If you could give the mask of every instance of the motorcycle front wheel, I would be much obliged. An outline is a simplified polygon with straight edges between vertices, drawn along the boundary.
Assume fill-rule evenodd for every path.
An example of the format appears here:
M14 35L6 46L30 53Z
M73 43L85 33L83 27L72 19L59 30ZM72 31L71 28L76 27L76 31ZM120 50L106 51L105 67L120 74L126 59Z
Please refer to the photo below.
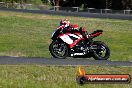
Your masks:
M94 43L93 41L92 47L96 48L94 49L93 50L93 58L96 60L107 60L110 56L110 50L108 46L104 43L100 41L95 41Z
M68 54L68 48L66 44L66 43L58 41L52 41L52 42L49 47L49 50L51 54L54 58L64 59L68 56L69 52Z

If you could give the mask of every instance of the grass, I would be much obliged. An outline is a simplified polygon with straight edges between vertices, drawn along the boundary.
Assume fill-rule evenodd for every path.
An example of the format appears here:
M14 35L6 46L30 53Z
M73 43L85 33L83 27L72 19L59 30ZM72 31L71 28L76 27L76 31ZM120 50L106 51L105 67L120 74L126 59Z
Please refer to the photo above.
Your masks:
M76 82L76 75L78 68L79 67L69 66L64 67L54 66L50 66L32 65L12 65L4 66L6 65L1 65L0 68L0 88L94 88L98 87L99 88L130 88L132 87L132 83L128 84L87 84L83 86L78 85ZM132 75L132 71L131 67L111 67L93 66L90 66L86 67L82 67L85 68L87 74L128 74Z
M104 30L104 34L97 38L95 39L103 41L110 47L111 51L111 55L110 59L112 60L129 61L127 60L132 61L132 45L131 47L132 41L131 39L132 35L132 21L124 20L102 19L74 17L64 16L56 16L40 14L23 13L9 12L0 11L0 56L14 56L35 57L51 57L50 52L49 54L48 48L50 41L51 34L53 31L57 26L60 20L65 18L70 19L71 23L75 23L79 25L79 26L83 26L86 27L89 32L91 32L96 29L102 29ZM128 84L89 84L82 86L78 85L76 82L76 73L78 69L78 67L70 66L63 67L55 66L31 65L0 65L0 88L97 88L95 87L102 88L130 88L132 87L132 83ZM123 67L91 66L87 66L89 67L84 67L88 74L128 74L132 75L132 71L131 67Z
M48 49L49 44L51 41L51 39L50 38L53 31L58 25L60 20L63 19L67 18L68 19L72 22L70 23L75 23L79 25L80 27L82 26L87 28L88 32L91 32L96 29L103 29L104 31L103 35L102 35L94 40L99 40L104 42L109 46L111 51L111 55L110 59L114 61L114 60L123 61L132 61L132 21L124 20L105 19L91 18L76 17L64 16L57 16L41 14L22 13L12 12L8 12L0 11L0 55L3 56L14 56L33 57L46 57L50 58L51 56Z

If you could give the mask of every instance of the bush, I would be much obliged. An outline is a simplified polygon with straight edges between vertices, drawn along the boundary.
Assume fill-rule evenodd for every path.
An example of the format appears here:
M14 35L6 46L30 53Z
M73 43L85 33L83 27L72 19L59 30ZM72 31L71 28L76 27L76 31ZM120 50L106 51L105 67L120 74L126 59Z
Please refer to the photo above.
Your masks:
M33 4L38 5L42 4L42 1L40 0L27 0L27 3L29 3Z
M45 4L49 4L48 0L40 0Z

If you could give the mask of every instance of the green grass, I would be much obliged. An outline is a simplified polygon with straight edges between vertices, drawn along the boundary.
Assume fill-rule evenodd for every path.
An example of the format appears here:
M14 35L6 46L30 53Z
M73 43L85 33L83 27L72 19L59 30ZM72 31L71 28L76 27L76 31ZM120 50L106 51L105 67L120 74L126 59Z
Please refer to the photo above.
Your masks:
M0 65L0 87L3 88L97 88L95 87L102 88L130 88L132 87L132 83L128 84L87 84L83 86L78 85L76 82L76 75L78 68L78 67L69 66L65 67L54 66L50 66L32 65L12 65L14 66L10 65L6 66L4 65ZM83 67L86 71L87 74L128 74L132 75L132 71L131 67L111 67L93 66L89 66L87 67Z
M105 33L99 37L95 39L103 41L110 47L111 51L111 55L110 59L112 60L116 60L127 61L127 60L132 61L132 39L131 41L132 33L132 21L122 20L105 19L85 18L78 17L60 16L56 16L40 14L23 13L9 12L0 11L0 56L14 56L35 57L51 57L50 52L49 54L48 48L50 41L51 34L58 24L61 19L66 19L64 18L70 19L71 23L75 23L79 25L80 26L85 26L90 33L94 29L103 29ZM70 66L65 67L53 66L30 65L0 65L0 88L97 88L95 87L102 88L130 88L132 87L132 83L130 84L89 84L82 86L78 85L76 82L76 73L78 69L78 67ZM88 74L128 74L132 75L132 71L131 67L118 67L88 66L89 67L84 67Z
M39 14L24 13L8 12L0 11L0 55L3 56L15 56L34 57L51 57L51 56L48 50L48 47L51 40L50 38L53 31L58 25L60 20L63 19L67 18L68 19L72 22L70 23L75 23L79 25L80 27L82 26L87 28L88 32L91 32L96 29L103 29L104 31L103 35L102 35L94 40L99 40L104 42L109 46L111 51L111 55L110 59L113 60L128 61L132 61L132 21L124 20L105 19L89 18L78 17L62 16L58 16Z

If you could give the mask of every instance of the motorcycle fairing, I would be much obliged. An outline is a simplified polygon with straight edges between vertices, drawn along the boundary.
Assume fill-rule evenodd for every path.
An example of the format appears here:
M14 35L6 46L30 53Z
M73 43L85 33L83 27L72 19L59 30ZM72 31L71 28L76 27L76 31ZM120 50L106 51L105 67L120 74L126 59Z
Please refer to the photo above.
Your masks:
M85 38L81 37L83 36L78 33L79 34L73 34L67 33L65 34L59 35L58 37L62 39L64 42L68 44L71 49L74 45L75 45L81 40ZM75 41L70 38L71 35L73 37L77 39Z
M71 48L75 45L80 41L85 38L81 38L77 40L75 40L71 45L70 43L70 48Z
M64 34L65 35L61 35L60 38L65 42L68 44L72 44L73 42L73 41L68 35Z

